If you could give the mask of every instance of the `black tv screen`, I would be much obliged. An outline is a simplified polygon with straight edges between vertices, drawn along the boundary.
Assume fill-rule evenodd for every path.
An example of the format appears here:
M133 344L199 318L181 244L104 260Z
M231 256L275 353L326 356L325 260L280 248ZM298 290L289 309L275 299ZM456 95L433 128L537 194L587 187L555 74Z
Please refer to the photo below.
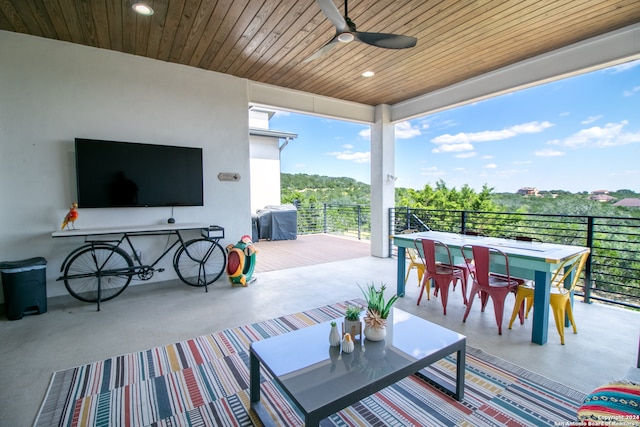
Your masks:
M203 174L202 149L195 148L75 138L75 143L78 204L80 208L129 207L185 206L203 206Z

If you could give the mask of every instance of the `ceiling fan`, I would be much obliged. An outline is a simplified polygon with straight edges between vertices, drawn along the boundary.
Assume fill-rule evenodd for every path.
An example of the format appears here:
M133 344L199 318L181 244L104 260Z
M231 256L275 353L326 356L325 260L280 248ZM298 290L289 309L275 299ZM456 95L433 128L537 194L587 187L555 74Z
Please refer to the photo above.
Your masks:
M356 31L356 25L348 18L348 0L344 0L344 18L332 0L316 0L321 10L324 14L334 25L336 29L336 34L329 42L302 62L308 62L316 59L327 53L339 43L347 43L356 40L377 47L392 49L401 49L414 47L418 40L414 37L393 34L366 32L360 32Z

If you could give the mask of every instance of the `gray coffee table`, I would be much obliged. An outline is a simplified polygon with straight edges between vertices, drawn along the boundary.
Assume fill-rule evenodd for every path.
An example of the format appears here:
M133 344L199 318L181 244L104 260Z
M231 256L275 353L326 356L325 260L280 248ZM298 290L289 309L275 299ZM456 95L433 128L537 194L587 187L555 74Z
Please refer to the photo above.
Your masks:
M265 425L274 425L274 421L260 401L260 363L264 367L303 413L306 426L318 426L321 420L410 375L417 374L458 400L463 400L466 347L466 337L394 307L388 320L386 340L374 343L363 338L362 345L356 340L356 350L351 354L341 353L339 348L329 346L330 321L253 343L250 350L250 394L251 406ZM457 353L457 367L455 387L440 383L422 369L453 353Z

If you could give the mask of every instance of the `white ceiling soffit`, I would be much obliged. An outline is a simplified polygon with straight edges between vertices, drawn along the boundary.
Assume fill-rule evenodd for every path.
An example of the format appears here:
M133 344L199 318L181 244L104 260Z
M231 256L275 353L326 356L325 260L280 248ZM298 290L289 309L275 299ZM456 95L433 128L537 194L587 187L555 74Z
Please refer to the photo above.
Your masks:
M253 105L314 115L368 124L374 123L374 107L367 105L313 94L257 82L249 81L249 103Z

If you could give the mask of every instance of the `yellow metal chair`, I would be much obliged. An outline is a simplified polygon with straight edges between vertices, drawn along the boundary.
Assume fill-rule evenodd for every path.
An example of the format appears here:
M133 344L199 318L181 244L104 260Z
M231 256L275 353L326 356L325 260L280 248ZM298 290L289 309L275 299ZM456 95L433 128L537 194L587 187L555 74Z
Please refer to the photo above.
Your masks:
M405 279L405 286L408 280L409 275L413 269L417 269L418 281L418 286L421 285L425 270L425 265L417 252L415 248L406 248L407 258L409 262Z
M578 282L581 273L584 268L590 252L585 252L566 259L554 273L551 280L550 299L550 305L553 313L556 326L561 340L561 344L565 344L564 336L565 320L567 317L576 335L577 330L573 314L570 297ZM525 284L519 286L516 295L516 299L509 325L509 329L511 329L516 316L526 299L527 307L525 313L525 318L533 305L534 295L533 285L530 281ZM567 288L565 281L572 273L573 275L570 285Z
M417 269L418 281L418 287L421 285L425 270L425 266L421 258L416 249L412 248L406 248L406 257L409 262L407 267L407 271L404 282L406 286L408 279L410 274L413 269ZM411 234L419 232L419 230L415 229L406 229L399 232L398 234Z

